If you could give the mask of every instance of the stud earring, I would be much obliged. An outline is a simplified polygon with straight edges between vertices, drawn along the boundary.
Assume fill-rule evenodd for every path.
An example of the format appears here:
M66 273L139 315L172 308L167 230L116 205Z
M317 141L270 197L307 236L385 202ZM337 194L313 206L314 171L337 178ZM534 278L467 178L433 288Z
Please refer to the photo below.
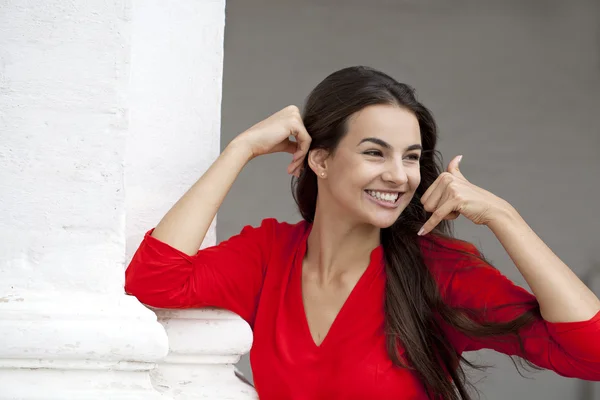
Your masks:
M325 172L321 172L320 176L321 174L321 177L325 177Z

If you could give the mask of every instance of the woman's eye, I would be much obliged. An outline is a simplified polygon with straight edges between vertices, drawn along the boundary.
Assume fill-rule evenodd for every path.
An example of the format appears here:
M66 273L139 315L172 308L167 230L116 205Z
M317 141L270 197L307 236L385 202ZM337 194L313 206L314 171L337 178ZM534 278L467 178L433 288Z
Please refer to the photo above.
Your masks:
M381 151L377 150L370 150L363 153L363 154L375 156L381 156L383 155Z
M408 158L415 161L419 161L420 160L420 156L417 154L412 154L408 156Z

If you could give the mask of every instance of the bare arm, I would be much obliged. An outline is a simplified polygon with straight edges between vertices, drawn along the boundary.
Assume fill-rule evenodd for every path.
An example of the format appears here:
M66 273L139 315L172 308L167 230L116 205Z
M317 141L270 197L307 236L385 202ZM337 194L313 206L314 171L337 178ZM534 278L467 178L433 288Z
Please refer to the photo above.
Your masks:
M220 155L205 173L175 204L162 219L153 232L153 237L189 255L196 254L218 210L237 177L243 168L251 159L260 155L278 152L294 153L294 157L288 168L289 173L298 174L302 161L308 150L311 139L304 127L298 108L294 106L289 106L255 125L235 138ZM290 136L295 136L296 142L288 140Z
M542 316L547 322L572 322L589 320L600 311L600 301L593 291L586 286L578 277L537 235L512 206L507 206L505 210L500 210L495 218L487 225L499 240L529 285L539 302Z
M182 196L162 219L153 232L152 236L189 255L194 255L198 250L218 210L237 177L243 168L252 157L251 151L248 147L232 142L225 149L200 179Z
M577 322L589 320L600 311L600 299L577 276L565 263L560 260L529 226L514 208L508 202L468 181L461 172L459 168L460 157L455 157L450 163L446 172L441 174L420 199L426 210L433 213L432 217L425 223L420 233L427 233L443 219L455 219L461 214L477 224L487 225L496 236L529 285L539 303L542 316L547 322Z

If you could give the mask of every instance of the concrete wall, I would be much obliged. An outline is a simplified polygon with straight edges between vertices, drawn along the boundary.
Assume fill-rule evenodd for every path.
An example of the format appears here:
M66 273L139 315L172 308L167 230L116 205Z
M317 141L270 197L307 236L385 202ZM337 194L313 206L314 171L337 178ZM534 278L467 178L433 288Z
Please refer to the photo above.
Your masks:
M556 1L406 1L266 0L249 2L230 0L226 8L226 19L222 119L222 148L238 133L288 104L301 104L308 92L326 75L345 66L363 64L379 68L416 87L421 100L432 109L440 126L442 152L446 163L456 154L464 154L461 170L473 182L510 201L553 250L581 276L595 263L600 265L597 206L600 195L600 131L596 116L600 107L600 3L594 0ZM245 223L255 224L267 216L290 221L299 220L290 192L290 180L285 170L289 156L278 154L256 159L244 170L220 209L217 236L219 241L238 232ZM536 373L534 381L520 378L507 356L484 351L470 357L496 365L477 386L488 399L600 399L600 387L594 396L584 397L581 381L564 379L550 372ZM478 244L497 267L517 283L524 285L524 281L492 233L461 220L456 223L458 236ZM241 366L248 373L247 359Z
M129 71L132 2L126 0L77 2L53 0L25 2L3 2L0 8L0 378L0 400L133 398L156 399L160 396L152 387L148 372L168 351L167 335L153 313L123 291L125 252L125 193L124 164L129 105L127 99Z
M130 1L91 2L81 7L57 0L25 5L0 6L0 162L0 203L4 211L0 220L0 254L7 263L6 270L11 279L0 279L0 293L7 293L14 287L35 291L50 290L109 292L122 293L122 266L124 259L125 238L121 228L124 216L123 163L125 148L126 114L125 93L127 89L129 46L124 38L128 38ZM83 264L90 268L76 268Z
M176 200L207 169L219 152L225 0L183 0L172 2L154 0L0 1L0 400L109 399L257 398L253 391L235 377L233 365L251 344L251 329L241 318L221 311L202 310L152 311L123 292L125 264L139 245L144 232L155 225ZM203 245L215 244L214 225Z
M167 5L161 0L144 0L134 2L135 17L132 27L131 78L129 92L131 106L129 131L127 138L126 180L127 184L127 256L132 256L145 232L159 222L162 217L204 172L219 154L223 50L224 0L186 0ZM214 223L207 233L203 246L213 245L216 241Z

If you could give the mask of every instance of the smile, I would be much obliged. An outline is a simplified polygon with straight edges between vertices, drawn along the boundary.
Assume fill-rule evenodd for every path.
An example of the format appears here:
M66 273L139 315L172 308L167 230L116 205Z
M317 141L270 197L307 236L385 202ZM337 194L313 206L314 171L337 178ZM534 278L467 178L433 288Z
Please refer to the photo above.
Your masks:
M372 190L366 190L364 191L368 196L368 197L376 203L385 207L392 208L396 207L399 199L401 198L403 193L397 192L383 192Z

